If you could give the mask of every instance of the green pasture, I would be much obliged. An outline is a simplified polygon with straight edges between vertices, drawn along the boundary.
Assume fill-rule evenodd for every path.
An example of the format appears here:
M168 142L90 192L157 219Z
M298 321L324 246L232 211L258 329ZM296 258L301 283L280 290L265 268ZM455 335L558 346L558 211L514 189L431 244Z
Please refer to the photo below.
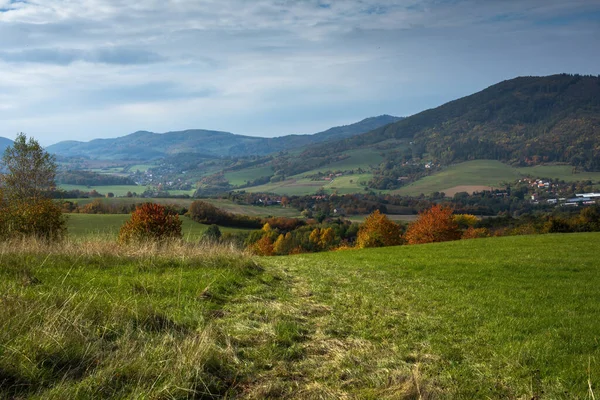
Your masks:
M380 153L382 152L375 149L367 148L366 149L346 151L344 154L350 157L343 160L331 163L319 168L304 173L301 175L305 175L320 172L334 171L338 170L342 171L347 170L355 170L360 168L368 172L372 167L376 167L384 160Z
M210 248L189 244L174 248L113 246L64 242L53 247L38 243L0 243L0 383L0 398L83 398L106 399L163 398L416 399L594 399L600 393L600 267L598 263L599 233L491 238L424 245L261 258L221 248Z
M361 174L347 175L335 178L331 181L319 180L316 181L303 177L315 171L312 171L291 177L283 181L243 189L249 192L262 193L262 192L273 193L280 195L307 195L314 194L321 189L328 193L336 192L339 194L355 193L364 191L364 186L360 185L360 182L367 182L373 176L370 174Z
M287 367L290 376L303 376L305 381L336 397L362 398L523 399L591 399L600 392L600 268L599 260L600 233L493 238L423 245L270 258L263 261L275 269L286 269L292 282L293 305L308 336L304 356Z
M129 214L68 214L67 231L70 237L76 238L95 239L93 238L106 239L116 239L120 228L129 218ZM209 226L208 225L200 224L185 216L180 216L182 223L182 231L184 239L191 241L198 241ZM222 233L229 232L233 233L240 232L247 232L250 230L224 227L219 227Z
M271 176L273 173L273 168L269 166L263 166L259 167L256 167L244 169L243 170L226 172L224 175L226 180L232 185L236 186L245 184L249 181L252 181L259 178L267 176Z
M147 186L133 185L114 185L96 186L76 185L60 184L60 188L67 191L72 190L79 190L84 192L88 192L95 189L99 194L105 195L108 193L112 193L118 197L122 197L126 196L128 192L142 194L146 190ZM192 189L193 190L169 190L168 192L172 195L192 195L196 191Z
M132 173L135 173L136 171L145 172L149 170L150 169L155 167L155 165L149 164L134 164L129 167L129 171Z
M166 198L125 198L103 198L95 199L91 198L81 199L68 199L66 200L74 202L81 206L87 204L96 200L100 200L104 203L117 205L122 204L130 205L131 204L139 204L147 202L151 202L166 205L172 205L176 206L189 207L193 201L198 200L210 203L226 211L237 214L262 217L278 216L289 217L300 217L300 212L292 207L285 208L279 205L267 206L241 205L227 199L216 199L211 198L195 199L190 198L186 199Z
M534 178L551 178L569 181L591 180L600 181L600 172L589 172L573 173L571 165L556 165L516 168L495 160L475 160L454 165L432 175L423 178L411 184L392 192L393 194L410 195L429 194L437 191L442 192L457 186L472 186L501 187L505 183L514 181L527 176Z

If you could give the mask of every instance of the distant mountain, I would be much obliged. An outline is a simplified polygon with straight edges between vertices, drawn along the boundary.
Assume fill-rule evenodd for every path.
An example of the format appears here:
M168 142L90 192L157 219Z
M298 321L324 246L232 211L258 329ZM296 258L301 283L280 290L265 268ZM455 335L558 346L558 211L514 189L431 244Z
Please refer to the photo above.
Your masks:
M288 150L321 142L351 137L400 120L400 118L387 115L376 117L368 118L357 123L345 126L332 128L326 131L311 135L291 135L273 138L267 138L238 135L226 132L203 130L190 130L164 133L162 134L144 131L139 131L126 136L113 139L96 139L89 142L67 141L58 143L47 148L49 152L57 155L69 157L86 157L94 159L118 160L150 160L180 153L195 153L216 156L236 156L263 155L284 150Z
M521 165L529 165L547 162L564 162L589 170L600 170L600 76L586 76L562 74L544 77L521 77L499 83L472 95L445 104L363 134L329 144L325 147L311 146L301 155L301 159L342 153L348 150L377 146L392 150L396 148L404 157L415 156L436 159L445 164L475 159L494 159Z
M12 146L13 142L12 140L2 137L0 137L0 156L2 155L7 147Z

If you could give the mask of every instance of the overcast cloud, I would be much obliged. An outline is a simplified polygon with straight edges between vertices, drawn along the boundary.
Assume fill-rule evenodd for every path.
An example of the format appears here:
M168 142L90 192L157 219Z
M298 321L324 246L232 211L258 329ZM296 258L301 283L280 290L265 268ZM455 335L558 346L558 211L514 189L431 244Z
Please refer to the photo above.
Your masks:
M482 89L497 82L517 76L561 73L600 74L600 2L593 0L504 0L500 1L436 0L140 0L129 2L113 0L0 0L0 136L12 138L21 130L47 144L67 139L88 140L93 138L122 136L137 130L165 131L192 128L214 129L249 135L272 136L295 133L311 133L379 114L406 116Z

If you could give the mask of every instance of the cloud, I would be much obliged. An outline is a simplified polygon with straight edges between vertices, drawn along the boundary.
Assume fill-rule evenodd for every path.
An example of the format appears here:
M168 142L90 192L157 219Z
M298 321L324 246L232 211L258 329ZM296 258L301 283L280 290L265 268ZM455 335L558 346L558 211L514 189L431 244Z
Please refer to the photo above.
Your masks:
M8 51L0 52L0 60L15 63L39 63L44 64L67 65L77 61L108 64L127 65L147 64L159 62L166 59L155 52L130 48L104 48L93 50L41 48L39 49L29 49L17 51Z
M239 133L275 135L323 130L338 122L350 123L372 115L387 113L399 115L411 114L515 76L564 72L597 73L600 57L595 47L600 28L590 15L599 15L600 5L586 0L509 0L505 1L443 0L139 0L131 3L118 0L46 0L24 1L0 0L0 137L22 130L38 136L45 135L49 140L122 135L139 129L170 130L181 128L209 128Z

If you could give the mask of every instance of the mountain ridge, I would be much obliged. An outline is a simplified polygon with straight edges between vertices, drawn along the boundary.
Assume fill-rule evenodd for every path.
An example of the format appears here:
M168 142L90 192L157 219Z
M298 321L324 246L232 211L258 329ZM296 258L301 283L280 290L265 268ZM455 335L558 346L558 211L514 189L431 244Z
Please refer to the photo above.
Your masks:
M263 155L279 151L292 149L326 141L349 137L353 135L366 132L380 126L395 122L402 118L386 115L371 117L353 124L331 128L325 131L313 134L297 135L288 135L270 138L241 135L221 131L196 129L158 133L146 131L137 131L121 137L106 139L94 139L88 142L70 141L63 141L47 147L47 151L60 156L85 157L98 159L149 160L184 152L195 152L220 156L236 156Z
M366 133L331 143L324 150L312 145L302 155L331 154L378 144L385 141L404 141L418 158L425 156L439 160L443 165L476 159L494 159L520 165L534 165L543 162L564 162L589 170L600 170L600 77L562 74L542 77L520 77L500 82L473 94L424 111Z

